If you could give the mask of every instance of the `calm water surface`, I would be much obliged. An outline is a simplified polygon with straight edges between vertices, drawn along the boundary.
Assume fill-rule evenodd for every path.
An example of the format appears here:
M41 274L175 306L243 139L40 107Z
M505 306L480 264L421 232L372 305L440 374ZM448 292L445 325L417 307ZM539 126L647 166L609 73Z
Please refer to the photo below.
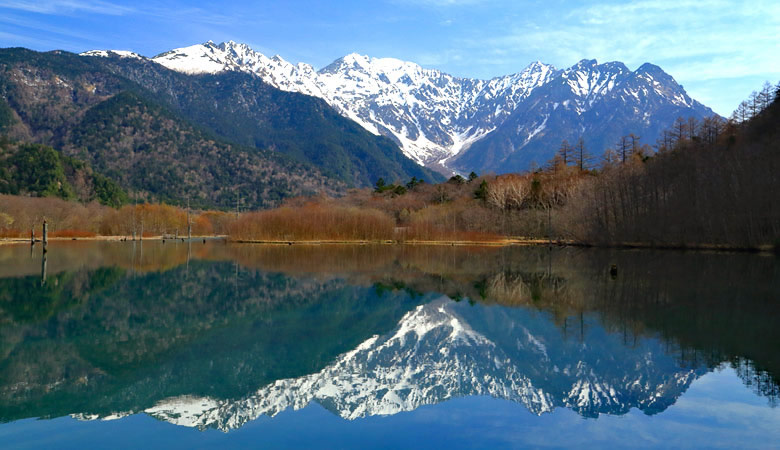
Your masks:
M619 447L780 447L780 259L752 254L721 254L578 249L385 246L263 246L148 242L51 243L45 256L40 246L0 246L0 448L164 447L325 447L329 448L614 446Z

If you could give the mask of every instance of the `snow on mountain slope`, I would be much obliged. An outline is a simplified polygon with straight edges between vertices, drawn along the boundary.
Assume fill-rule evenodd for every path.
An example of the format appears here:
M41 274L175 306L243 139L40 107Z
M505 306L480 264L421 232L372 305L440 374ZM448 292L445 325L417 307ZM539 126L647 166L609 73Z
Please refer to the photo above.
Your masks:
M141 55L130 51L118 50L94 50L81 53L81 56L105 57L118 56L124 58L146 59Z
M621 137L632 133L641 137L644 143L654 143L664 130L669 128L678 117L694 117L700 119L714 114L710 109L690 98L682 87L670 76L656 66L645 64L633 72L620 62L610 62L599 64L594 60L583 60L570 68L559 71L551 81L535 89L525 101L491 133L448 162L448 166L461 170L491 171L502 173L526 170L530 167L543 165L552 158L564 139L572 143L583 137L587 150L597 157L607 148L612 148Z
M253 73L277 88L322 98L341 114L357 122L372 133L385 135L395 140L407 156L419 163L445 172L476 170L501 172L520 169L532 159L547 158L567 134L576 133L602 147L604 141L601 130L613 124L610 119L594 111L606 108L635 111L640 115L613 129L622 134L624 128L648 133L644 136L651 143L659 130L670 126L676 117L669 117L668 111L696 116L705 115L712 112L691 99L673 79L656 66L647 63L633 72L620 62L598 63L594 60L583 60L568 69L561 70L537 61L515 74L484 80L455 77L434 69L427 69L413 63L391 58L374 58L354 53L344 56L318 71L308 64L293 64L278 56L269 58L246 45L231 41L218 44L210 42L177 49L157 55L151 60L170 69L190 74L215 73L234 70ZM478 146L477 154L462 156L473 144L492 137L491 143ZM84 55L109 56L105 52L93 51ZM633 101L640 96L648 100L643 103ZM581 118L567 117L570 111ZM652 107L646 110L640 109L649 103Z
M275 87L322 98L342 114L356 121L369 131L394 138L408 156L423 164L435 164L456 154L472 142L488 133L504 118L536 87L547 82L556 69L536 61L520 73L485 81L454 77L436 70L423 68L416 64L391 58L372 58L354 53L344 56L317 72L308 64L294 65L277 56L268 58L245 45L232 42L217 44L211 42L173 50L154 57L154 61L171 69L191 74L238 70L254 73Z

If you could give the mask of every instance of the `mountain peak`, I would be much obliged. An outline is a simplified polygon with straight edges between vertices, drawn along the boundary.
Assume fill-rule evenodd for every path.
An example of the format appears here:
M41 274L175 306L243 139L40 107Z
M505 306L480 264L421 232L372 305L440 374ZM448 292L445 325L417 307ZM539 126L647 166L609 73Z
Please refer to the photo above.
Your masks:
M531 62L527 67L527 69L546 68L550 68L554 70L554 66L553 65L542 62L539 60L538 60Z
M371 59L369 56L360 54L355 52L345 55L344 57L340 58L343 62L351 64L355 63L357 64L364 65L369 63Z
M641 93L650 92L664 98L658 101L695 109L696 105L670 76L654 64L644 64L634 73L618 60L599 64L596 59L583 59L572 66L561 70L537 60L532 62L521 72L485 80L454 77L435 69L426 69L415 63L389 57L377 58L355 52L342 56L318 71L305 63L291 64L278 55L268 58L250 47L230 40L217 46L212 42L174 50L153 59L170 69L188 73L216 73L224 71L240 71L253 74L274 87L321 98L343 115L355 121L373 134L384 134L401 146L407 156L422 164L460 164L463 154L479 147L484 138L503 126L507 118L525 109L533 109L539 100L550 108L527 118L528 123L514 128L513 137L526 125L530 127L513 147L514 152L560 132L556 117L569 111L575 113L579 120L586 120L582 114L595 109L608 97L620 98L624 104ZM640 129L659 126L647 111L642 111ZM480 167L484 170L504 171L502 162L494 160L500 166ZM578 127L585 132L592 124L584 123ZM656 135L655 127L645 135Z
M666 75L666 72L660 67L648 62L644 62L635 72L639 74L662 74Z
M90 50L79 54L81 56L104 57L115 57L137 59L147 59L139 54L134 52L122 50Z
M574 68L590 68L598 66L598 63L596 59L582 59L573 66L571 67Z
M602 63L599 67L605 68L610 71L615 72L625 73L632 72L628 68L623 62L617 61L609 61L611 62Z

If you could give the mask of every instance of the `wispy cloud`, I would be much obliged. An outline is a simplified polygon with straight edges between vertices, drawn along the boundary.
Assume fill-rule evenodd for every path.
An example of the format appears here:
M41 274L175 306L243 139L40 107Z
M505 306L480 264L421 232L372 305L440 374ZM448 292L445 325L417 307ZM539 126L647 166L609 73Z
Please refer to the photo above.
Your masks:
M682 83L686 85L720 79L775 78L780 77L780 23L780 3L775 0L756 0L749 2L730 0L715 0L707 2L687 0L647 0L631 2L619 2L602 0L561 13L547 9L529 17L502 23L491 32L481 29L464 35L456 44L476 55L498 55L494 58L481 58L480 64L501 66L513 58L519 62L536 58L561 66L567 66L583 58L595 58L601 61L620 60L634 68L647 61L660 65ZM714 99L702 98L705 103Z
M495 2L492 0L392 0L392 3L425 7L436 7L434 8L450 7L465 6L482 5Z
M121 16L137 11L132 7L96 0L0 0L0 8L4 8L36 13L54 15L70 15L76 13L91 13L96 14Z
M22 34L10 32L0 31L0 40L3 40L15 43L14 46L33 47L41 47L51 49L60 49L71 48L75 45L73 41L59 38L42 35L36 38L27 34Z
M70 38L68 39L59 41L53 39L61 44L68 42L87 42L94 41L101 37L93 33L87 32L82 29L58 26L45 22L28 18L23 18L13 14L7 14L0 17L0 23L10 26L9 28L25 29L35 31L34 36L45 36L49 39L37 40L45 42L51 42L51 35ZM29 34L15 33L14 36L19 37L29 37Z
M498 35L471 41L471 45L508 50L535 52L563 63L572 63L578 59L585 57L640 63L649 60L661 60L682 66L683 61L689 66L704 62L711 68L716 65L729 73L742 72L772 72L780 69L780 59L769 56L777 54L778 45L777 32L780 28L780 4L761 0L753 2L747 7L724 1L703 3L654 0L627 4L609 4L601 3L573 10L557 20L551 17L548 23L540 25L538 21L516 24ZM728 64L729 59L718 55L739 58L738 64Z

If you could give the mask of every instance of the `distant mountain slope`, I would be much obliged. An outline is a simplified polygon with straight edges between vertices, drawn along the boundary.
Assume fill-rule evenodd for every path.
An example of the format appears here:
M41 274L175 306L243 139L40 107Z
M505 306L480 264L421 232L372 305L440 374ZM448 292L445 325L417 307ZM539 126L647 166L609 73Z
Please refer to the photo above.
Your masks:
M389 139L369 133L357 124L340 115L322 100L299 94L281 91L265 83L255 76L239 72L227 72L214 75L184 76L147 61L124 57L94 58L95 62L113 73L132 80L150 91L192 122L205 127L216 135L238 144L276 151L319 167L325 174L354 186L370 186L380 177L390 180L407 180L414 177L431 181L438 179L437 175L413 162Z
M151 102L131 91L118 94L86 111L82 120L68 131L62 142L73 152L79 152L96 167L109 176L134 189L148 192L151 198L168 202L180 202L189 196L196 206L235 206L237 192L243 198L244 205L263 207L277 205L285 198L296 195L335 191L339 184L324 177L314 167L302 165L272 152L227 144L205 134L180 119L163 107Z
M172 50L151 59L173 70L191 74L234 72L250 73L283 90L303 93L324 99L344 116L351 118L373 133L389 136L401 145L407 156L430 167L449 169L506 172L528 168L532 161L541 164L554 155L562 139L577 140L581 135L597 155L613 144L614 138L633 132L653 144L662 129L669 128L678 116L699 118L714 114L711 110L691 99L673 78L656 66L647 63L633 72L620 62L597 64L595 60L584 60L568 69L560 70L537 61L518 73L487 80L459 78L412 63L390 58L372 58L352 53L317 71L312 66L301 63L294 65L277 56L269 58L242 44L231 42L217 44L210 42ZM91 52L103 57L106 52Z
M190 74L214 73L240 71L255 74L270 84L284 90L303 93L322 98L345 116L351 118L373 133L389 136L401 145L408 156L421 163L435 166L494 129L497 123L506 118L531 91L548 80L554 67L536 62L520 73L496 78L488 81L454 77L436 70L423 68L416 64L389 58L372 58L356 54L347 55L319 71L306 64L294 65L277 56L269 58L242 44L230 41L218 45L210 42L174 50L156 56L152 60L171 69Z
M225 207L235 205L237 186L245 206L257 207L277 205L281 199L291 196L338 189L340 184L325 177L313 167L295 162L276 153L225 143L207 135L163 105L150 99L152 94L131 81L113 74L90 59L62 52L40 53L22 49L0 50L0 91L13 112L12 124L6 127L10 135L23 140L47 144L89 163L96 170L117 181L125 188L140 193L142 198L182 204L190 196L194 206Z
M658 67L651 64L645 64L633 72L619 62L599 64L594 60L583 60L571 68L557 73L550 82L534 91L517 110L490 134L456 157L453 167L483 171L510 172L525 169L534 164L541 165L552 158L564 139L574 144L581 136L590 152L599 157L606 148L614 148L620 137L633 133L641 137L643 142L653 144L663 131L671 126L678 117L695 117L699 119L714 115L713 111L692 99L674 79Z
M179 74L139 57L111 53L109 58L84 57L64 52L39 53L23 49L1 49L0 56L0 132L23 141L47 144L90 163L95 169L118 180L123 187L137 191L152 199L181 203L190 196L202 207L234 205L237 186L248 207L274 206L286 197L321 192L336 194L346 185L369 186L378 178L406 180L414 176L430 180L440 178L406 158L391 141L371 134L339 115L321 100L272 88L255 77L243 74L194 77Z

